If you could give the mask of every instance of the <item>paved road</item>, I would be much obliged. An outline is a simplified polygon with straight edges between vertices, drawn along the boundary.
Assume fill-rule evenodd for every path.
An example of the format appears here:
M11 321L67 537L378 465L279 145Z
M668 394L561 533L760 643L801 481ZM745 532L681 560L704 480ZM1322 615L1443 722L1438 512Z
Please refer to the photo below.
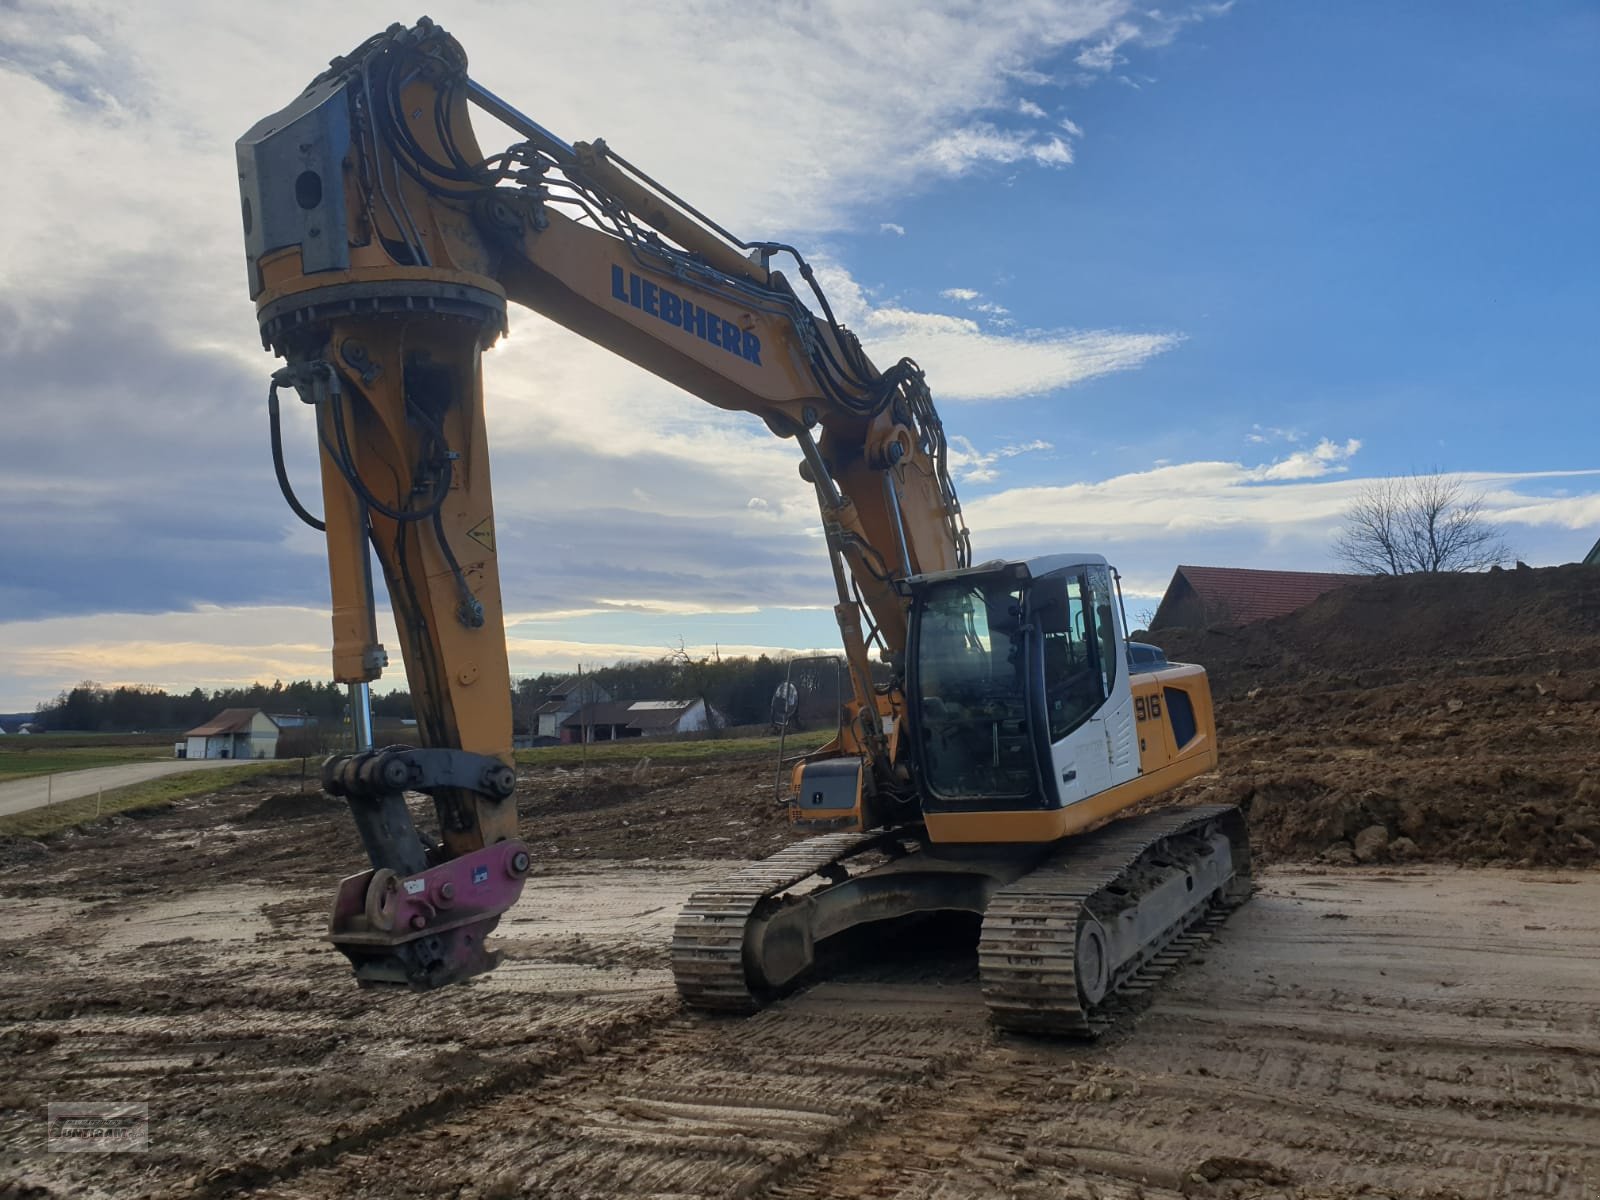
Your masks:
M240 760L183 760L176 759L138 762L58 773L53 776L36 776L0 783L0 817L44 806L49 803L95 795L99 791L122 787L177 773L240 766Z

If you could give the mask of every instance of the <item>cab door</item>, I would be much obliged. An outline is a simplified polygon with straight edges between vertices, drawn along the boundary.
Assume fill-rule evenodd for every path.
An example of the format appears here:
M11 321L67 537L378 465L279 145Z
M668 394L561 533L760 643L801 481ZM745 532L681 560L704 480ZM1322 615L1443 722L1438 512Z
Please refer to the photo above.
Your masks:
M1032 585L1032 622L1042 642L1044 713L1048 728L1051 768L1061 805L1066 806L1106 789L1111 784L1111 756L1103 714L1109 687L1116 688L1118 672L1105 670L1096 624L1093 593L1086 569L1075 568L1035 580Z
M1120 605L1115 603L1110 569L1102 564L1086 568L1085 577L1090 605L1090 625L1097 648L1105 701L1088 723L1097 727L1105 746L1107 768L1103 788L1126 783L1140 772L1135 710L1125 648L1125 631L1121 628Z

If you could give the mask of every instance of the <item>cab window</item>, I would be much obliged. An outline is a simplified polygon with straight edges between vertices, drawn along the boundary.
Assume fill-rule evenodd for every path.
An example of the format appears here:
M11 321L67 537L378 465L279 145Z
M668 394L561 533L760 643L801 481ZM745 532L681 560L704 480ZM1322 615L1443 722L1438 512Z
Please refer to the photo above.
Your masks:
M1114 600L1110 571L1107 567L1098 565L1087 569L1086 578L1092 602L1093 622L1099 645L1099 658L1105 695L1109 696L1115 684L1119 660L1122 656L1117 651L1117 636L1112 607Z
M1032 620L1042 640L1044 667L1044 688L1050 740L1056 743L1094 714L1106 696L1101 648L1096 639L1092 595L1084 575L1061 575L1035 581L1031 590Z

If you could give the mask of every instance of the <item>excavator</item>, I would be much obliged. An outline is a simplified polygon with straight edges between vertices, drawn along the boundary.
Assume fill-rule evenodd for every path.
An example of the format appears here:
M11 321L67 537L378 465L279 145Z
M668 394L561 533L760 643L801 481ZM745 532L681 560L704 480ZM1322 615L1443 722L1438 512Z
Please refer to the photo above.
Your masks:
M980 914L979 971L994 1023L1022 1033L1089 1036L1250 894L1250 851L1242 815L1233 806L1160 807L1160 796L1216 764L1216 732L1205 671L1128 639L1117 574L1101 555L1073 552L973 564L940 419L922 371L908 358L880 370L834 314L811 266L792 245L740 239L599 141L567 143L472 79L459 43L428 19L391 27L331 62L289 106L259 122L236 143L249 286L265 347L284 360L267 392L275 475L294 513L325 535L332 595L332 674L349 689L356 748L323 764L324 787L347 802L371 866L341 883L328 931L363 985L443 986L493 968L498 955L485 942L534 867L516 815L510 691L483 406L483 353L506 333L509 304L530 309L719 408L754 415L798 449L798 471L816 493L850 691L836 738L793 764L790 817L812 836L691 896L675 923L670 960L680 996L694 1009L751 1013L814 973L818 945L858 926L933 913ZM374 747L369 690L389 661L377 634L374 558L388 588L421 746ZM280 395L308 404L318 436L323 516L300 502L285 465ZM520 141L485 156L471 124L472 107L512 129ZM438 837L419 828L404 795L431 797Z

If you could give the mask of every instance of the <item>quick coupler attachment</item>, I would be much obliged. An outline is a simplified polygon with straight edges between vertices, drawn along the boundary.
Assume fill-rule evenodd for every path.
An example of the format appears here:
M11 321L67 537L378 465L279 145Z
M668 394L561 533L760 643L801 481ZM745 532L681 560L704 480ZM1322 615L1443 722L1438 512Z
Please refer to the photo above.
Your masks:
M349 958L361 984L396 984L427 991L493 969L499 956L484 945L502 914L518 901L531 862L525 843L511 838L444 861L420 836L405 800L404 791L474 793L496 803L506 801L515 789L515 773L496 758L458 750L393 747L330 758L322 768L326 790L347 800L373 869L342 880L330 920L327 938Z
M485 941L503 913L517 902L532 861L522 841L511 840L489 846L407 877L383 867L345 878L341 884L329 924L328 939L349 958L362 985L395 984L428 991L494 969L500 953L485 949Z

